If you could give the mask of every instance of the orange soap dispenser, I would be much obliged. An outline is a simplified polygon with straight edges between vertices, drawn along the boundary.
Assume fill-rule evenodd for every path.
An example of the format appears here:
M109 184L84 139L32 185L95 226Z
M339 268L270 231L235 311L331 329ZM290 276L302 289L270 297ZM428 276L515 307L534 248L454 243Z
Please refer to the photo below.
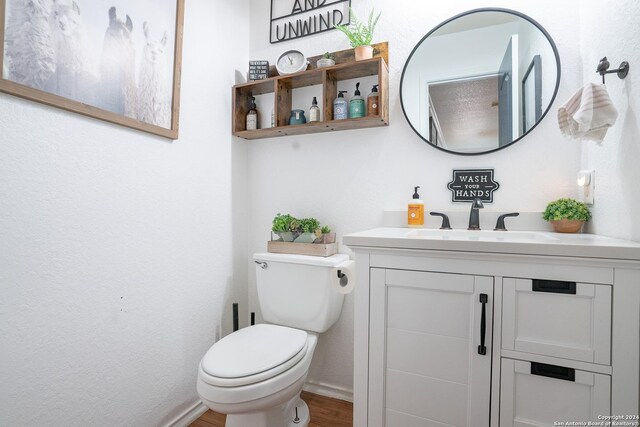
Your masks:
M408 227L416 228L420 228L424 226L424 201L420 199L418 192L419 186L416 186L414 192L413 196L408 205Z

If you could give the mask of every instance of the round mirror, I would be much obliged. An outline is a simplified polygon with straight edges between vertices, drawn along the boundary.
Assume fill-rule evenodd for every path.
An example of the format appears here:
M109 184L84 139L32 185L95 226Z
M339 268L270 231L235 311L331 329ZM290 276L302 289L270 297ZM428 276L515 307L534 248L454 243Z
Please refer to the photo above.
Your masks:
M505 9L486 8L474 10L458 15L442 23L429 32L414 48L405 64L400 85L400 97L404 114L411 127L421 138L436 148L457 154L470 155L492 152L513 144L533 129L546 115L557 93L560 79L560 62L556 46L547 32L534 20L518 12Z

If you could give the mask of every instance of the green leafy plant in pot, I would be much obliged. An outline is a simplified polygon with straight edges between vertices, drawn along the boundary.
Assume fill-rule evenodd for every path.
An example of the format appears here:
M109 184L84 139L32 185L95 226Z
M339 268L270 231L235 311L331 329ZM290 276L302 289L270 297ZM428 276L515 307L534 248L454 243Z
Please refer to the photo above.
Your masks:
M381 13L374 17L374 9L371 10L366 24L359 20L355 15L352 8L349 8L350 22L348 25L334 25L334 27L346 35L351 45L355 50L355 57L356 61L373 58L373 48L371 45L375 28L380 17Z
M584 203L568 198L561 198L548 204L543 214L543 219L550 222L556 232L563 233L575 233L580 231L585 221L591 220L591 213Z
M320 223L317 219L313 218L307 218L299 220L299 228L300 234L293 240L297 243L313 243L316 239L316 230L320 229Z
M279 240L287 242L292 242L297 237L298 233L299 223L297 219L288 214L283 215L279 213L273 218L272 224L272 231L279 236Z
M315 233L316 237L314 243L322 243L326 244L335 243L336 238L336 234L331 231L330 227L325 225L318 229L317 228Z

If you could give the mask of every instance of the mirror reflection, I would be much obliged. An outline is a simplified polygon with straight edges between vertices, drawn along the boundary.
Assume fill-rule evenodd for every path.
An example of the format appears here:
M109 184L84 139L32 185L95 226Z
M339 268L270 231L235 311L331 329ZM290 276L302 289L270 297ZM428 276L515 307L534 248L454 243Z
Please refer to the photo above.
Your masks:
M405 65L400 86L401 101L404 113L411 126L421 138L440 149L461 154L478 154L494 151L511 144L533 129L544 117L555 97L560 80L560 65L556 47L546 31L531 19L517 12L499 9L480 9L462 14L441 24L425 36L414 49Z

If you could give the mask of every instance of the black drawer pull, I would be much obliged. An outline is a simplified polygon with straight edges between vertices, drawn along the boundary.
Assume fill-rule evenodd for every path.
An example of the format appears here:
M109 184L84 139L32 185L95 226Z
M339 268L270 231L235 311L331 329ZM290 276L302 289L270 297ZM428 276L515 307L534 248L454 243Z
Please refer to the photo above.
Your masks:
M532 291L537 292L559 293L566 294L576 294L576 282L560 281L548 280L532 279Z
M488 302L488 294L480 294L479 299L480 303L482 304L480 332L481 338L480 337L481 342L478 348L478 354L483 355L487 355L487 349L485 344L486 332L486 305Z
M531 362L531 374L541 376L553 378L568 381L575 382L575 369L560 366L545 364L535 362Z

